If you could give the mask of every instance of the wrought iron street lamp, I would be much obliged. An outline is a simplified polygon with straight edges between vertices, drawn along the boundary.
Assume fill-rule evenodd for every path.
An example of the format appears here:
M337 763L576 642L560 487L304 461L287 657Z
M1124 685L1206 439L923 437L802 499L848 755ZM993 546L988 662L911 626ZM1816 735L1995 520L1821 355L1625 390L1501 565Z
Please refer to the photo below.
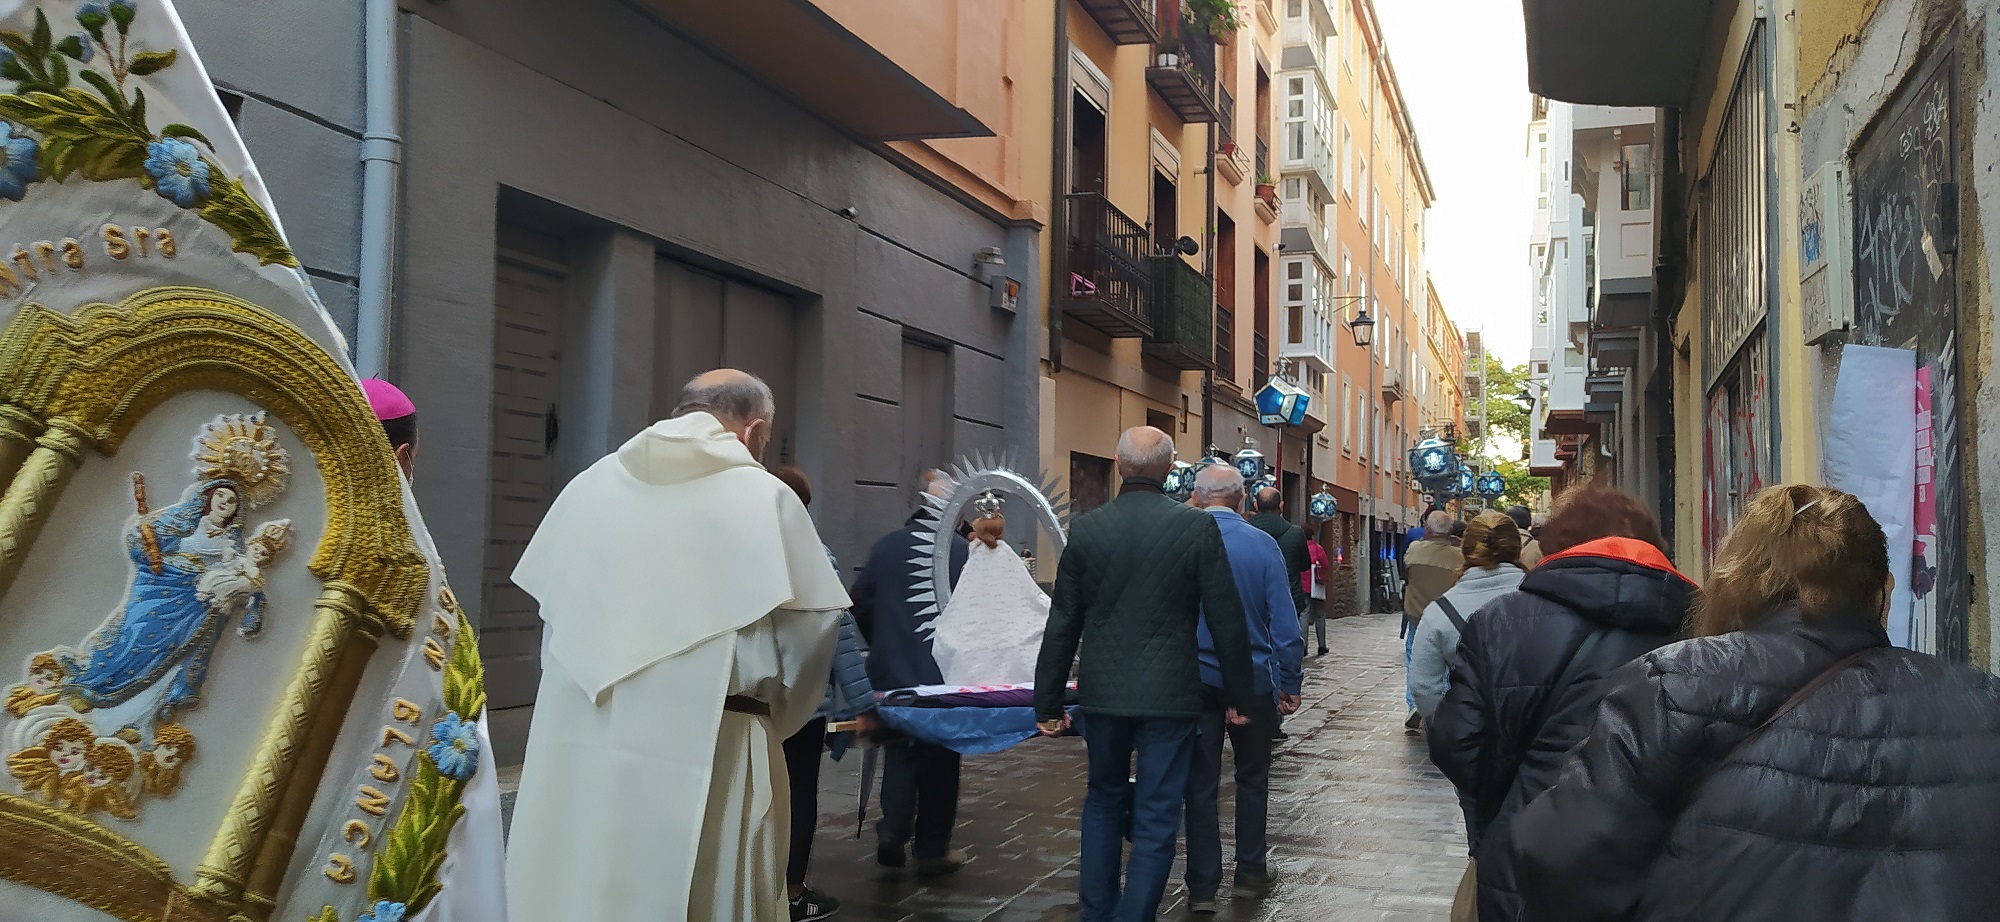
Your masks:
M1372 331L1375 321L1369 316L1365 306L1358 311L1357 317L1350 323L1355 344L1361 347L1369 347L1372 343Z

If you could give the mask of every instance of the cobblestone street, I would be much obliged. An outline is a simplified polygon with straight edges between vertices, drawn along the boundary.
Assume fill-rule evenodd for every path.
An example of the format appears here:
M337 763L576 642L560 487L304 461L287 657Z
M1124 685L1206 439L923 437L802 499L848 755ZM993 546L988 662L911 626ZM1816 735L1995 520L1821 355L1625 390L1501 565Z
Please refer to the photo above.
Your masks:
M1221 920L1397 920L1444 920L1464 859L1460 814L1448 783L1429 763L1419 737L1405 734L1401 653L1394 614L1339 619L1329 624L1329 656L1306 658L1305 708L1285 722L1292 739L1283 742L1272 773L1271 866L1281 882L1269 898L1259 903L1231 903L1225 882ZM874 832L855 837L859 758L827 765L822 784L822 816L813 864L813 885L844 902L839 918L852 922L1018 922L1074 919L1078 817L1083 798L1084 755L1081 740L1029 741L1003 754L966 758L956 846L966 849L972 861L955 876L920 883L906 873L879 868L873 861ZM1162 919L1186 916L1178 869L1162 909ZM1230 836L1230 782L1225 780L1223 831Z

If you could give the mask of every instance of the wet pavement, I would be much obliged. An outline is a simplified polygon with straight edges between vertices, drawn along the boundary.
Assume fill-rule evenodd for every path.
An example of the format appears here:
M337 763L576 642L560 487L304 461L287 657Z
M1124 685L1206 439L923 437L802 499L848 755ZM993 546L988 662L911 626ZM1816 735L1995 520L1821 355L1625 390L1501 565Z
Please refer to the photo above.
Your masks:
M1450 900L1465 861L1461 816L1449 785L1429 763L1419 736L1405 734L1401 650L1394 614L1340 619L1329 624L1330 655L1306 658L1305 706L1285 723L1291 739L1282 743L1273 770L1269 861L1280 883L1266 900L1232 902L1225 877L1222 911L1217 920L1411 921L1447 919ZM972 860L958 875L925 881L875 865L873 829L855 837L859 758L827 763L822 781L821 822L811 872L813 886L843 901L842 922L1019 922L1075 919L1076 857L1085 761L1081 739L1032 740L1002 754L965 759L957 840ZM1167 920L1187 917L1178 867L1160 915ZM1232 829L1230 783L1225 779L1223 797L1225 855Z

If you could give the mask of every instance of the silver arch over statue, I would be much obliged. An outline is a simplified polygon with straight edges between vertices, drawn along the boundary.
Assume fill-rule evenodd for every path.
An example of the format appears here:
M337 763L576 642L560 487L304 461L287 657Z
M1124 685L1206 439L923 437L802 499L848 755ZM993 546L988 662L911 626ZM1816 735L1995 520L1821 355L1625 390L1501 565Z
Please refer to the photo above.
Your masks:
M910 564L917 569L920 585L930 585L911 600L925 606L918 617L927 618L944 611L950 600L951 536L960 519L979 497L991 491L1016 504L1015 508L1026 507L1036 524L1047 534L1059 555L1065 544L1070 505L1066 496L1046 474L1032 475L1021 470L1010 457L978 453L939 470L952 482L952 488L943 498L926 493L920 497L935 517L926 521Z

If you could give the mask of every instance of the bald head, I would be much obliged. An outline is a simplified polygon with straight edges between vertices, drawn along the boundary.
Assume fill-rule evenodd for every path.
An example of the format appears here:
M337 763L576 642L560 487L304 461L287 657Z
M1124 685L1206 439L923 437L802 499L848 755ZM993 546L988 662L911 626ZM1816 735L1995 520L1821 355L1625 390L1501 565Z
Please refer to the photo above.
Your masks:
M1241 476L1234 468L1223 465L1210 465L1202 470L1196 477L1193 496L1196 505L1203 508L1214 507L1240 508L1245 494L1245 489Z
M1427 536L1435 536L1442 537L1449 536L1454 522L1453 517L1441 510L1431 512L1426 518L1424 524Z
M1255 498L1255 510L1261 513L1280 513L1283 508L1283 497L1278 489L1270 487L1266 487L1257 491Z
M1164 432L1149 425L1128 429L1122 434L1117 446L1117 467L1121 478L1142 478L1163 481L1171 471L1175 453L1172 439Z
M761 461L775 415L775 400L769 387L757 377L737 369L721 368L700 374L686 384L670 417L677 418L698 412L705 412L713 416L750 449L752 455Z

